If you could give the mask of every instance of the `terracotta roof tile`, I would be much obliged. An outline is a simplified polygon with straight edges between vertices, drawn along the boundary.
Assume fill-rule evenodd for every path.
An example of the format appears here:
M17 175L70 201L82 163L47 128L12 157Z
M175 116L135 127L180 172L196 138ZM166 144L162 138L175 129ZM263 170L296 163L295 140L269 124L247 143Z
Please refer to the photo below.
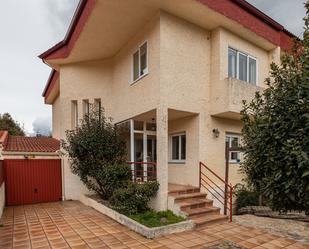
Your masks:
M13 136L9 136L6 147L5 146L5 151L18 152L55 152L60 149L60 144L59 140L53 138L43 137L31 137Z
M1 143L3 147L5 147L8 139L8 131L4 130L0 130L0 145Z

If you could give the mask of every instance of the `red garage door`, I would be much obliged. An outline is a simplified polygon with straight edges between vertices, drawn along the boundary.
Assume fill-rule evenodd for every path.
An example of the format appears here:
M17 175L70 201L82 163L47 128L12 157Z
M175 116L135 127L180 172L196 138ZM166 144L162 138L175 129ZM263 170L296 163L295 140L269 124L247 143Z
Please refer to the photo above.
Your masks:
M4 159L6 191L6 205L16 205L29 204L41 202L61 201L62 192L61 185L61 159L36 159L32 160L20 159Z

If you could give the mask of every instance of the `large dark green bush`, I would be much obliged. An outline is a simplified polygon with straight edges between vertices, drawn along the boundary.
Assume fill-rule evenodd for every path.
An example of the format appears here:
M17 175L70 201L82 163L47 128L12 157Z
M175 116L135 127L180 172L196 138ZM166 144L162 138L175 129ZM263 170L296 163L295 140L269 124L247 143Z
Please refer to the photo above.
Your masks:
M115 191L110 199L110 203L113 208L119 212L124 214L129 215L140 213L144 213L144 212L149 210L148 204L151 198L155 196L157 192L159 187L159 183L152 181L154 182L146 182L141 184L135 183L129 183L126 188L121 188Z
M271 77L265 81L269 87L261 94L257 93L255 97L251 103L245 105L243 112L243 120L244 124L243 133L243 138L245 158L241 166L241 169L247 177L249 185L262 194L269 200L273 208L280 210L304 210L309 212L309 19L308 15L309 9L309 0L306 4L307 10L307 16L305 19L305 28L303 40L297 41L292 51L282 56L282 65L271 64Z
M77 128L66 132L66 139L61 142L63 148L68 155L71 165L71 169L74 174L78 175L84 184L91 190L97 193L103 199L108 200L112 195L115 190L126 186L131 179L131 173L126 161L126 146L119 132L109 119L104 116L104 110L95 111L95 109L92 109L89 115L84 116Z

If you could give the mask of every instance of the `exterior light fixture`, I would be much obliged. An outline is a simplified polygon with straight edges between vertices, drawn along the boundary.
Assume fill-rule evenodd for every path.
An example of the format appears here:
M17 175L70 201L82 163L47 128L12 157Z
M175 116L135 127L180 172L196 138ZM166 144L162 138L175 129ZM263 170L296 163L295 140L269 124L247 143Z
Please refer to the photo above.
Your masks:
M212 131L215 138L218 138L220 133L220 132L218 128L214 128Z

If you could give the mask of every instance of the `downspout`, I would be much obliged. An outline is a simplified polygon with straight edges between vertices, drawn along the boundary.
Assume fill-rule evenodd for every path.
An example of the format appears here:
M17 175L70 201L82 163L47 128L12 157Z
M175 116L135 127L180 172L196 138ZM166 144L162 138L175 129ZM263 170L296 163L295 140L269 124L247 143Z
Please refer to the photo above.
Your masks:
M59 155L61 162L61 183L62 187L61 185L62 193L62 201L65 201L65 184L64 169L64 158L62 157L62 153L59 149L57 152L58 156Z

